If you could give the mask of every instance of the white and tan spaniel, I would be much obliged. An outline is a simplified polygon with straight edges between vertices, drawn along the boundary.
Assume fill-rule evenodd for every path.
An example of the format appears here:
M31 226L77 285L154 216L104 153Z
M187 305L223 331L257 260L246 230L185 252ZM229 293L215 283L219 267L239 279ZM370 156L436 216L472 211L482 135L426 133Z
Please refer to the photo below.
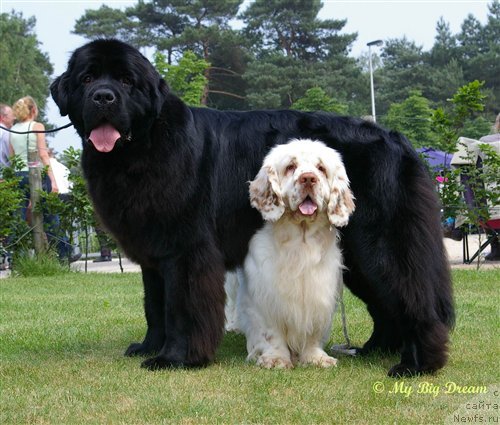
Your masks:
M342 255L338 245L338 235L336 227L345 226L354 208L353 196L349 188L349 181L340 155L320 142L308 140L294 140L287 144L275 147L268 155L254 181L250 182L250 198L252 206L258 209L266 221L264 227L251 239L249 252L244 265L245 278L240 281L237 298L238 327L246 335L248 355L247 360L256 360L257 364L266 368L291 368L295 364L311 364L323 367L336 365L336 359L328 355L322 348L329 337L338 288L342 283Z

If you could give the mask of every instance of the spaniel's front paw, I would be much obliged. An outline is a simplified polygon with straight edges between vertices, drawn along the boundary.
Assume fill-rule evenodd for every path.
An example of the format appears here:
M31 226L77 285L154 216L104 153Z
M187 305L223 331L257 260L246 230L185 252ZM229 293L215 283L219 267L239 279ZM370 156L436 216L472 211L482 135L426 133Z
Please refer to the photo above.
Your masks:
M337 365L337 359L328 355L327 353L320 349L315 349L314 351L302 354L299 360L301 364L309 364L324 368L332 367Z
M276 368L277 369L289 369L294 367L290 359L274 355L268 355L262 354L257 360L256 364L261 367L268 369Z

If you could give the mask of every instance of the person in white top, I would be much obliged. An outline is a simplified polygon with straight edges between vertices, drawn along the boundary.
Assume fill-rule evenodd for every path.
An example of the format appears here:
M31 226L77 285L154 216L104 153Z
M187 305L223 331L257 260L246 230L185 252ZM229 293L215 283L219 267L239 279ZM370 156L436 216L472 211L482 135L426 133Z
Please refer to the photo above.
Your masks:
M71 191L72 184L69 180L70 170L64 165L56 159L53 148L49 148L49 158L50 164L58 189L58 193L62 195L67 194Z
M0 128L0 168L2 167L9 166L10 163L9 159L13 154L13 149L11 148L9 139L10 139L9 133L6 129ZM1 126L7 129L11 128L15 120L15 116L11 107L5 104L0 104L0 126Z

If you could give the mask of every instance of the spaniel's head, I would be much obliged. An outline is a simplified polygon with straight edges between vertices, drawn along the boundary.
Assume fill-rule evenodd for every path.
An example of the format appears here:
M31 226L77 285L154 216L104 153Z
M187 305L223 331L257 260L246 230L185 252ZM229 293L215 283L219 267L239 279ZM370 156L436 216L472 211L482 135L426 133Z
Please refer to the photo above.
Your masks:
M325 214L332 225L339 227L347 225L349 217L354 210L354 198L349 186L349 181L341 157L338 152L325 146L322 142L307 140L293 140L287 144L277 146L267 155L261 168L255 179L250 184L250 197L251 205L260 211L264 219L270 221L278 221L285 213L291 215L295 221L314 220L320 215Z

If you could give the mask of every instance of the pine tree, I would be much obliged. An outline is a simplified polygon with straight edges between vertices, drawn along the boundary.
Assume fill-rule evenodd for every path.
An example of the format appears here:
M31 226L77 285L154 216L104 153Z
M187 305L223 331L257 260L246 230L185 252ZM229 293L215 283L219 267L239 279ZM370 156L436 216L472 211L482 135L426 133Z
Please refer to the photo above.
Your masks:
M452 35L449 24L441 17L436 25L436 31L435 42L430 53L430 64L435 67L444 66L452 60L456 59L459 55L456 37Z

